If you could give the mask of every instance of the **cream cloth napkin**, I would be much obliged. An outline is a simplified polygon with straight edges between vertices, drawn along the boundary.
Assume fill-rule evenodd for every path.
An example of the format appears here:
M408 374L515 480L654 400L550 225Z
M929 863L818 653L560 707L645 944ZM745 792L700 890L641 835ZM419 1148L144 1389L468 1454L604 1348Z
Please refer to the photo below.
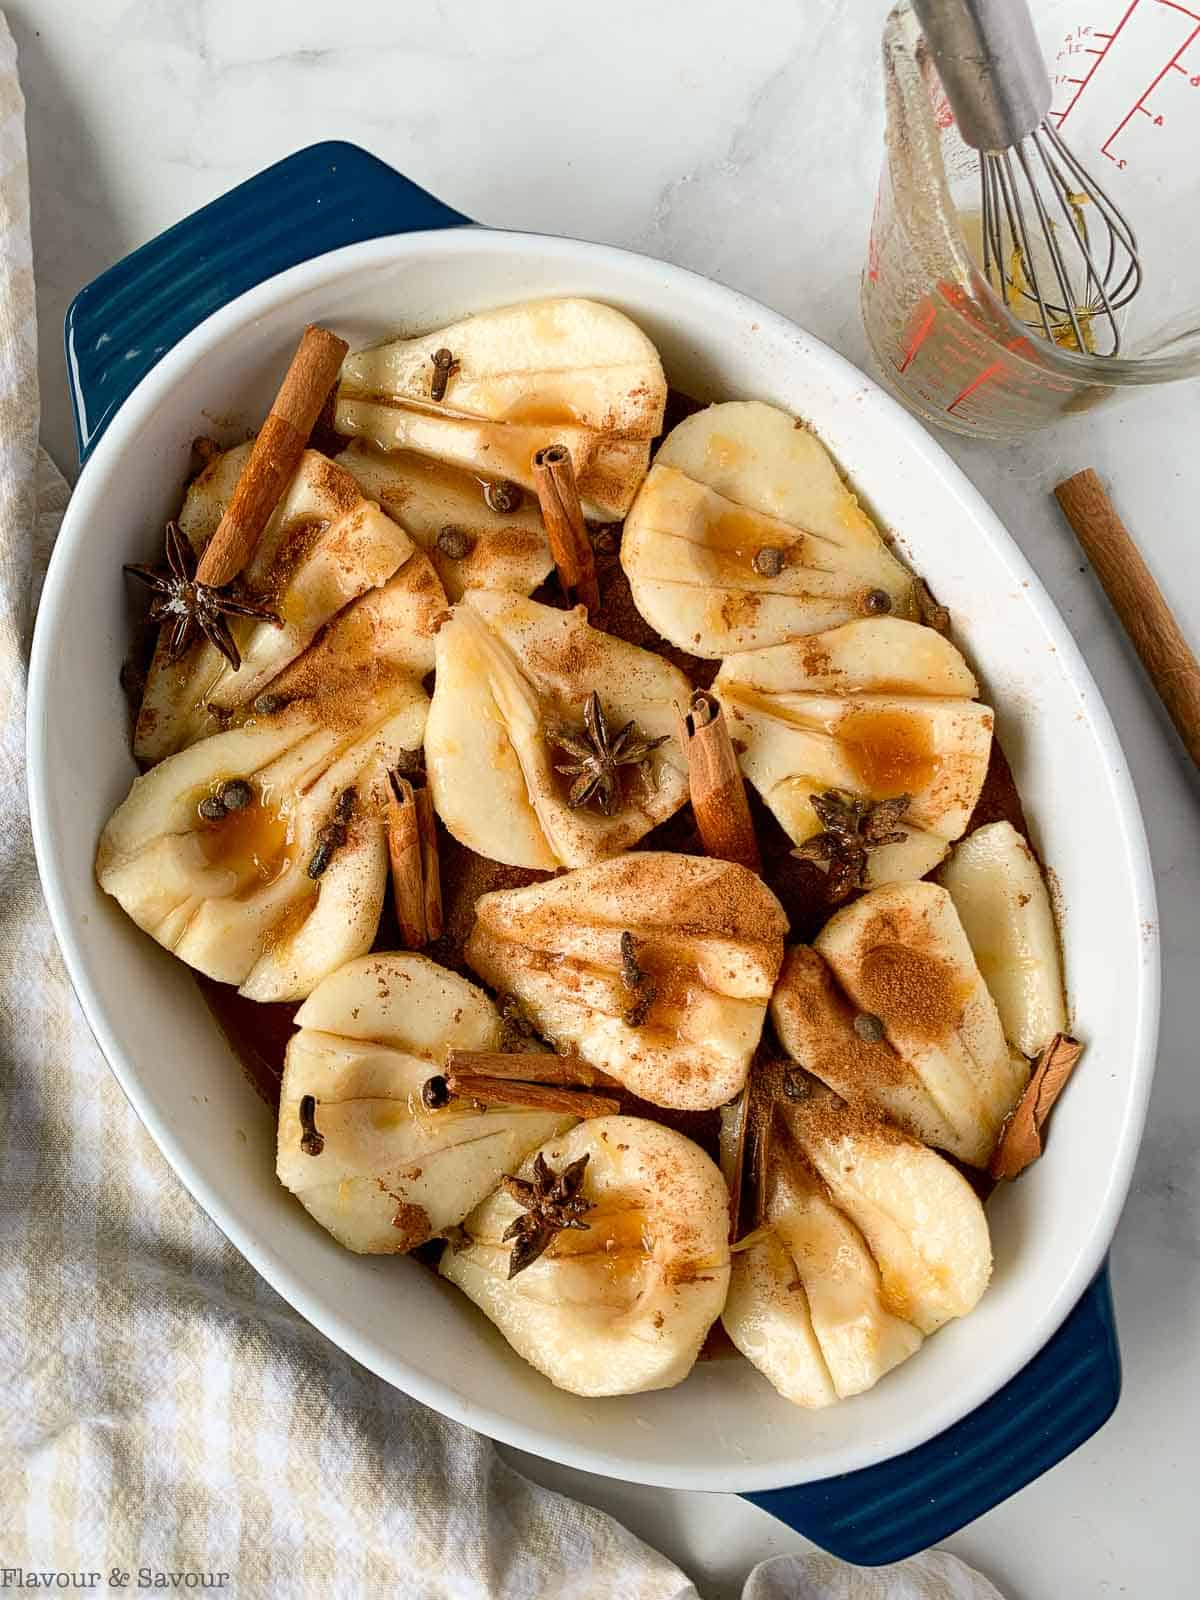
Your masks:
M136 1588L139 1570L227 1577L225 1593L247 1596L329 1595L518 1600L569 1594L576 1600L695 1600L696 1590L679 1570L605 1515L532 1485L505 1464L487 1441L395 1392L325 1341L266 1286L183 1191L123 1097L88 1032L63 970L41 900L31 846L24 783L23 683L32 610L68 491L37 443L36 341L23 114L14 46L0 12L0 951L0 1535L0 1591L38 1573L129 1575ZM1000 1600L993 1588L941 1554L867 1574L820 1555L766 1563L749 1577L745 1600Z

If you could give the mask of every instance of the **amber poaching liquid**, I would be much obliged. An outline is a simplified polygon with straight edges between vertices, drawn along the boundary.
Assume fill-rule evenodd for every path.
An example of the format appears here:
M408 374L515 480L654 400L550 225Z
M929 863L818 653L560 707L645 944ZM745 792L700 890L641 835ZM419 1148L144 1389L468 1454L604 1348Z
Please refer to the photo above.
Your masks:
M973 292L950 267L931 280L922 269L921 257L897 212L890 173L885 162L871 234L861 296L865 327L873 356L886 381L926 420L959 433L1012 438L1101 400L1109 391L1091 386L1083 389L1046 367L1040 347L1048 346L1042 337L1004 317L998 302L993 313L984 300L991 297L973 253L964 247L961 271L976 285Z

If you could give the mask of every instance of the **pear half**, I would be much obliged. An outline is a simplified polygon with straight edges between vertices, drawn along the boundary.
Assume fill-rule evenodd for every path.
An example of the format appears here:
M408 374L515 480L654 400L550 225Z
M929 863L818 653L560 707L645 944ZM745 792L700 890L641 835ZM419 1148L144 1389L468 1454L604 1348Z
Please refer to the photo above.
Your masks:
M97 880L139 926L190 966L219 982L237 985L244 996L262 1001L303 999L330 972L369 949L377 928L388 876L385 832L386 770L420 741L428 702L418 683L402 678L391 681L342 720L322 721L303 702L191 745L139 777L102 832L96 859ZM250 801L212 821L201 811L237 779ZM327 857L325 869L311 876L322 832L342 823L346 837ZM339 802L347 789L355 792L348 822L338 818Z
M812 953L792 952L773 1006L773 1020L788 1054L853 1102L885 1112L916 1135L975 1165L986 1166L1004 1124L1028 1082L1029 1063L1007 1044L995 1003L983 979L949 893L939 886L925 881L892 884L867 893L831 918L816 939ZM870 1034L882 1035L865 1047L854 1022Z
M785 1397L805 1407L820 1407L863 1392L919 1348L924 1337L974 1308L988 1284L993 1260L983 1207L968 1183L948 1162L900 1131L777 1062L754 1068L746 1114L754 1141L750 1160L756 1198L749 1233L734 1246L730 1288L722 1321L733 1342Z
M662 1107L709 1110L731 1099L743 1086L782 957L786 919L778 901L754 873L720 860L649 851L635 853L526 888L481 895L466 952L468 962L493 988L515 995L543 1035L559 1048L575 1047L584 1060L617 1078L638 1096ZM625 933L646 986L629 987L622 946Z
M613 1116L582 1122L538 1151L555 1175L586 1156L581 1193L589 1206L582 1228L559 1232L542 1255L510 1279L510 1245L503 1236L523 1209L505 1190L496 1191L463 1224L465 1243L444 1253L438 1270L487 1314L517 1353L562 1389L585 1396L629 1394L670 1387L684 1380L694 1364L707 1330L720 1314L729 1280L728 1196L718 1168L698 1146L676 1131L637 1117ZM520 1177L533 1177L534 1157L524 1163Z
M620 554L637 608L659 634L696 656L718 658L824 630L884 605L897 617L913 615L913 579L883 542L818 439L790 415L762 402L725 402L686 418L666 439L627 519Z
M659 656L589 626L583 608L565 612L516 596L471 590L439 630L436 642L436 684L426 731L425 754L433 805L455 838L491 860L529 868L580 867L628 849L682 806L689 793L685 762L676 744L674 705L686 703L690 690L683 673ZM596 689L613 736L632 720L647 739L671 736L642 763L619 769L619 804L613 815L569 803L570 781L555 769L572 759L546 737L553 730L581 731L585 702Z
M478 1108L458 1098L436 1111L425 1108L420 1093L427 1078L443 1070L449 1049L499 1050L502 1026L495 1006L477 986L416 953L377 953L351 961L323 980L300 1008L286 1055L279 1111L277 1172L280 1180L342 1245L361 1253L400 1253L459 1223L531 1151L572 1125L571 1116L507 1107ZM322 1143L317 1156L305 1152L301 1101L313 1096L313 1118Z
M991 1280L992 1259L989 1232L982 1205L967 1180L946 1160L885 1122L847 1106L835 1094L817 1088L798 1105L788 1125L800 1149L828 1189L831 1199L859 1230L879 1267L884 1299L893 1314L911 1323L927 1337L951 1319L970 1313Z
M724 662L713 687L725 707L743 771L797 845L823 829L810 797L837 789L871 802L909 794L910 802L900 827L907 838L868 851L867 884L922 877L944 858L950 842L964 832L986 777L994 723L992 710L971 698L977 692L974 677L953 644L929 628L893 616L858 620L808 638L731 656Z
M772 1175L772 1195L765 1222L734 1250L729 1291L722 1320L734 1344L786 1399L816 1409L866 1390L921 1346L922 1332L887 1306L879 1269L859 1229L831 1199L827 1187L809 1164L798 1156Z
M352 476L316 451L307 450L259 540L244 573L248 591L267 600L282 618L283 626L234 618L230 622L241 656L241 667L235 672L213 645L201 639L180 662L171 662L161 635L150 668L135 732L135 755L150 764L217 730L222 720L246 707L292 663L302 656L325 625L337 626L360 596L371 596L375 610L395 613L394 634L404 634L405 646L394 662L421 677L433 664L433 620L448 604L435 572L408 534L363 494ZM252 446L248 443L216 456L189 488L178 522L195 550L201 552L218 526Z
M868 1028L862 1036L853 1024L862 1015L841 990L830 966L818 950L799 944L787 950L770 1006L775 1033L789 1056L851 1103L877 1108L915 1137L967 1160L980 1160L987 1141L974 1114L961 1116L957 1122L948 1117L927 1087L916 1067L882 1033L876 1038Z
M416 338L394 340L347 357L336 399L335 425L340 433L370 440L383 450L408 450L495 478L505 478L533 490L532 457L541 447L558 442L570 452L585 514L603 521L624 517L648 467L650 442L661 430L667 383L657 351L635 323L611 307L587 299L563 298L534 301L485 312ZM434 356L445 349L453 360L442 399L433 400Z

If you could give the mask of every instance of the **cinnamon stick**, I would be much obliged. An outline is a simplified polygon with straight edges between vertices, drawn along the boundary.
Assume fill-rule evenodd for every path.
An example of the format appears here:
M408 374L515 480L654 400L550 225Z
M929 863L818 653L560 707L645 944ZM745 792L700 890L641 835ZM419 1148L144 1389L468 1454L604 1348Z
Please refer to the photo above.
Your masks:
M584 1119L618 1114L621 1105L617 1099L551 1084L519 1082L482 1075L463 1073L447 1076L447 1084L453 1094L485 1104L516 1106L562 1112Z
M429 788L423 786L416 791L418 827L420 841L426 939L431 942L441 937L444 925L435 812Z
M563 588L569 600L582 602L593 620L599 612L599 590L592 547L585 525L571 458L565 446L556 444L537 450L532 465L535 486L548 539Z
M680 719L680 738L688 764L691 803L705 854L759 871L761 862L742 775L719 700L702 690L693 693L688 714Z
M749 1109L749 1088L748 1084L734 1102L721 1109L721 1158L720 1165L730 1193L730 1243L737 1240L741 1217L742 1196L745 1183L748 1154L747 1148L750 1122Z
M409 779L398 772L389 775L388 824L388 846L395 908L402 942L406 949L418 949L441 935L443 924L439 861L432 801L427 788L416 789Z
M325 328L310 324L305 331L265 421L257 435L227 507L198 564L196 583L217 587L230 583L244 568L280 498L294 474L321 409L350 346Z
M1042 1131L1050 1112L1082 1054L1083 1046L1069 1035L1058 1033L1039 1055L1024 1093L1005 1126L988 1168L993 1179L1014 1179L1043 1153Z
M1086 469L1061 482L1053 491L1080 544L1089 559L1194 763L1200 767L1200 664L1188 644L1163 595L1093 469Z
M521 1081L588 1088L616 1089L621 1087L618 1080L590 1066L577 1056L563 1056L546 1052L498 1052L474 1051L452 1048L448 1052L446 1075L448 1084L452 1089L457 1075L482 1076L509 1081Z

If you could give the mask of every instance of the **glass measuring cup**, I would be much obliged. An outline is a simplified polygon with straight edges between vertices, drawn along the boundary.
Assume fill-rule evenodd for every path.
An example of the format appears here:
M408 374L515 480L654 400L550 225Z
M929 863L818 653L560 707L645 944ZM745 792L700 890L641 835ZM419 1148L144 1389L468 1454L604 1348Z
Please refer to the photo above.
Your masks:
M986 282L977 258L980 207L978 157L963 141L907 0L887 17L883 45L887 113L886 150L862 284L862 305L869 345L885 376L906 402L926 420L965 434L999 438L1020 436L1063 415L1088 409L1128 386L1160 383L1200 375L1200 92L1200 0L1040 0L1033 12L1055 93L1048 119L1134 227L1144 274L1141 290L1122 314L1122 355L1097 357L1051 343L1012 314Z

